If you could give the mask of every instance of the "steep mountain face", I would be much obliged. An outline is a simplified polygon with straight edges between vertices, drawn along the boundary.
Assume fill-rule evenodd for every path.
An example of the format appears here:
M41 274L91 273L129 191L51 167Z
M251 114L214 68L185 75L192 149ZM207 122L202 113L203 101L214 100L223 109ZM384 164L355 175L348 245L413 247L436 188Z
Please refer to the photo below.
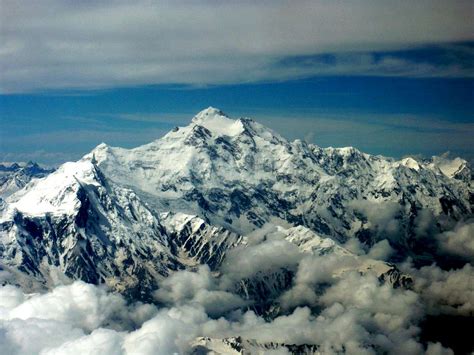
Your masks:
M178 256L183 264L187 266L195 266L201 264L206 264L213 270L217 268L222 262L225 256L226 251L235 247L245 245L246 241L244 237L220 227L211 226L197 216L169 212L161 214L161 221L168 231L170 247L174 255Z
M12 163L10 164L4 163L0 165L0 198L5 198L21 189L34 178L43 178L55 170L53 169L44 168L33 162L29 162L25 164Z
M408 158L399 161L362 153L353 148L322 148L299 141L290 142L272 131L249 119L232 120L216 109L210 108L198 114L188 126L177 128L159 140L131 150L100 145L78 162L65 164L44 178L33 180L20 190L7 197L0 209L0 239L1 267L16 275L16 281L32 288L55 284L62 278L79 279L96 284L105 283L113 289L139 299L148 299L161 280L174 270L195 268L206 263L217 276L225 266L226 257L238 250L250 250L255 241L247 234L267 224L276 226L279 237L302 254L350 256L355 260L351 267L364 274L367 270L395 286L407 286L411 280L391 265L365 257L360 259L339 244L355 236L369 247L381 239L389 239L401 256L419 255L429 261L433 261L432 235L451 226L457 221L471 217L473 198L471 172L466 162L460 159L435 158L421 162ZM257 312L270 314L275 300L292 285L297 265L278 265L236 277L227 287L244 299L254 301ZM333 270L337 274L346 270Z
M58 278L80 279L94 284L105 283L118 291L135 293L142 292L156 288L156 280L178 266L176 258L170 254L165 230L159 221L158 215L141 202L133 192L108 182L97 167L89 161L81 161L76 163L66 163L55 172L43 179L34 181L24 189L9 199L0 223L0 249L3 267L26 275L25 282L55 284Z
M239 234L245 234L269 222L277 224L303 225L321 235L343 241L355 236L370 245L380 239L382 233L405 254L417 248L420 240L426 250L426 239L414 238L415 230L429 218L434 223L429 227L441 231L457 221L472 215L473 196L470 169L463 159L449 160L438 158L422 162L409 158L398 161L388 158L365 154L353 148L321 148L298 140L291 142L250 119L232 120L219 110L209 107L194 117L189 126L176 128L162 138L147 145L130 150L100 145L85 158L95 160L105 175L115 182L133 189L144 201L157 210L181 212L199 216L211 224L220 226ZM393 233L382 226L396 223L398 227ZM383 209L385 221L374 215Z

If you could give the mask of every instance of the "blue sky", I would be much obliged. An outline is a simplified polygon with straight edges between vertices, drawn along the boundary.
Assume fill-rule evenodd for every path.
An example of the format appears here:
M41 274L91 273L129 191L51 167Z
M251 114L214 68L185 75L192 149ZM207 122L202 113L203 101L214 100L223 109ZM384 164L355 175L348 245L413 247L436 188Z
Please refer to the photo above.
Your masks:
M474 52L472 19L468 15L473 3L462 1L443 2L423 0L414 5L407 1L328 2L324 1L302 2L290 8L286 2L231 2L225 5L205 1L178 6L166 2L155 6L148 2L106 4L48 1L37 3L1 1L0 62L0 160L33 160L48 164L56 164L80 157L102 141L112 145L133 147L158 138L175 126L187 124L195 113L208 106L218 107L233 117L250 116L291 139L301 138L321 146L354 146L370 153L393 156L416 155L428 156L448 151L472 161L474 157L472 138L474 134L473 66Z

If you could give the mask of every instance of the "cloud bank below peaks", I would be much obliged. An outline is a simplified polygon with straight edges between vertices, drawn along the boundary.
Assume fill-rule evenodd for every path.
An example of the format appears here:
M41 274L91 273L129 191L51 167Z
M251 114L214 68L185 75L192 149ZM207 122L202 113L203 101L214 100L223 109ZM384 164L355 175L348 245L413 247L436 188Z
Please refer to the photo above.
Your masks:
M434 265L417 268L408 263L399 266L414 279L412 288L396 287L381 280L379 266L387 265L370 257L387 258L392 251L387 243L379 242L366 252L358 245L350 245L359 255L337 246L326 244L321 253L304 251L288 240L284 229L266 227L247 236L247 247L241 250L237 249L228 254L221 269L212 272L206 264L190 270L177 271L161 281L154 295L157 304L129 303L120 295L108 293L105 289L79 281L55 288L44 294L26 294L19 288L9 285L0 286L0 352L12 354L74 354L87 352L104 354L163 354L191 352L197 337L208 337L217 341L239 336L259 344L312 344L323 354L351 353L366 354L386 353L391 354L454 354L451 350L439 343L420 340L422 330L420 324L427 316L450 315L468 317L473 315L472 265L467 264L461 269L446 271ZM279 311L272 317L264 316L255 308L252 286L276 280L272 277L283 270L295 273L287 285L273 286L274 304ZM247 294L236 285L246 284ZM275 350L287 351L284 347Z

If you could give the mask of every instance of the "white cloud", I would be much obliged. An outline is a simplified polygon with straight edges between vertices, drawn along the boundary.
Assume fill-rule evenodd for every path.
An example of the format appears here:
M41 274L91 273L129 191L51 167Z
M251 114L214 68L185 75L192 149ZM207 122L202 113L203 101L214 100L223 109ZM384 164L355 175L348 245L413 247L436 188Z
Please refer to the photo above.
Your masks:
M469 260L474 261L474 222L470 222L464 223L461 222L452 230L439 234L437 237L438 242L442 251L449 254L459 256L465 258Z
M46 349L42 351L42 355L66 355L87 354L96 355L119 354L123 353L121 349L121 345L123 341L123 335L113 330L99 328L89 334L72 340L66 341L58 347Z
M280 270L282 268L295 268L302 257L302 254L296 245L285 240L283 234L270 228L257 231L248 236L250 246L234 248L227 253L221 268L223 273L223 284L227 287L242 279L250 277L260 272L269 273Z
M358 52L398 49L421 44L468 40L472 38L471 5L469 1L459 0L450 1L434 0L409 1L367 0L362 2L306 1L291 4L281 1L245 2L188 2L184 3L139 1L132 4L125 2L76 3L53 0L38 2L2 0L0 16L2 45L0 49L1 86L2 92L19 92L49 88L91 88L164 83L211 84L284 79L316 74L364 72L368 74L423 75L440 75L435 67L423 63L417 64L397 58L387 57L376 62L368 55L348 54ZM318 53L339 53L336 64L329 66L319 63L302 66L278 66L282 58L310 55ZM444 75L459 75L455 66L446 69Z
M157 316L143 324L141 328L127 335L123 344L123 348L127 354L164 354L182 353L189 347L189 342L198 335L198 326L209 319L201 307L183 306L182 307L162 310Z
M76 327L90 331L105 323L109 319L113 317L121 318L120 314L125 308L125 302L121 296L109 294L105 291L91 285L80 282L76 282L71 285L59 287L55 289L50 293L40 296L30 298L14 308L10 312L8 318L27 319L32 318L49 319L72 324Z
M18 288L9 285L1 286L0 291L0 317L4 320L17 320L40 319L70 324L74 328L91 331L101 326L111 327L115 329L132 329L157 313L156 306L139 303L128 305L122 296L110 293L99 287L80 281L76 281L70 285L57 287L50 292L43 294L34 294L26 295Z
M348 353L372 354L379 352L414 354L419 354L423 349L416 339L419 329L415 326L421 314L417 293L400 289L396 290L388 285L381 285L377 278L370 275L362 276L357 273L348 273L332 286L319 298L318 302L322 310L318 315L313 315L309 308L297 308L287 316L280 316L270 322L263 322L248 312L237 324L231 324L231 328L224 333L234 332L244 337L253 337L263 342L268 342L278 340L283 342L300 344L306 343L319 345L323 354L341 353L344 349Z
M454 355L454 353L451 349L443 347L440 342L437 343L429 343L429 344L427 348L426 355Z
M231 310L243 307L247 303L238 296L234 294L219 289L219 285L212 275L208 266L203 264L196 272L185 271L178 271L162 281L159 288L155 293L155 298L159 301L170 306L175 305L180 305L192 303L201 305L211 317L217 317L226 313Z
M419 354L422 349L421 345L415 340L419 330L415 325L422 314L419 309L418 296L413 292L405 290L395 289L386 284L381 285L375 276L371 275L362 276L354 272L348 274L336 284L327 290L321 299L322 303L327 306L320 317L330 322L331 328L322 340L333 347L344 345L352 346L356 345L361 349L370 344L373 346L371 353L376 349L382 352L412 354ZM336 329L349 329L349 337L345 334L337 333ZM338 335L346 338L338 339Z
M433 267L411 270L420 279L416 289L419 293L383 284L373 275L348 272L336 279L327 277L330 262L326 260L327 264L319 276L305 276L309 285L330 279L330 285L313 301L321 308L317 313L306 307L293 308L287 315L281 315L270 321L266 321L251 311L245 311L245 307L230 314L228 318L213 319L206 310L208 299L198 297L201 291L212 292L217 289L217 285L208 268L203 267L194 273L186 271L177 272L163 283L164 290L158 292L170 305L157 311L154 306L139 304L127 305L120 296L110 294L95 286L77 282L67 286L61 286L45 294L26 295L19 289L12 286L1 286L0 291L0 352L15 354L75 354L79 352L104 355L111 354L164 354L189 352L192 340L199 336L222 338L241 335L244 339L254 339L260 342L281 342L291 344L317 344L322 353L329 354L345 351L349 353L372 354L381 352L390 353L419 354L426 350L428 354L452 354L451 350L438 343L429 343L426 348L417 340L420 330L417 325L424 314L423 299L431 306L448 303L453 305L464 302L456 292L469 296L465 291L468 287L465 277L473 272L470 266L456 272L444 272ZM320 264L314 263L301 268L318 272Z
M0 352L7 354L19 354L23 355L34 354L39 354L42 349L53 348L59 346L64 343L84 336L85 334L81 329L75 328L72 324L46 319L31 318L24 320L18 319L4 320L0 320Z
M412 275L414 279L414 290L420 294L427 309L427 314L437 315L442 314L466 316L472 316L474 313L474 267L467 263L463 268L449 271L443 270L435 265L422 267L421 269L409 268L405 270Z
M382 238L392 238L400 233L400 224L396 217L400 212L400 206L397 202L383 201L381 202L377 201L357 200L351 202L349 206L359 213L362 213L367 220L367 227L375 231Z
M388 240L384 239L374 244L367 255L370 258L378 260L388 260L391 255L395 252L393 248L389 244Z
M154 295L161 305L134 303L128 304L120 295L108 293L105 289L79 281L66 286L59 286L44 294L26 294L19 288L10 285L0 286L0 352L15 354L74 354L79 352L104 355L113 354L157 354L188 353L193 340L199 336L222 338L240 336L263 343L316 344L324 355L342 352L364 354L386 353L421 354L452 354L451 350L438 343L422 344L419 339L421 330L418 323L427 315L444 315L472 316L474 310L473 267L468 263L462 269L446 271L434 265L417 269L409 264L401 265L402 269L414 278L413 290L394 287L379 280L376 270L360 273L359 266L370 257L386 258L391 252L390 246L384 241L378 243L365 255L334 254L315 256L299 252L284 242L281 232L269 226L247 236L248 248L230 253L223 268L212 273L208 266L198 266L195 271L180 270L162 280ZM252 277L259 272L277 271L281 268L293 268L296 272L292 287L276 301L283 309L274 319L268 320L247 309L253 305L231 291L233 283L245 277ZM381 219L391 219L389 214Z

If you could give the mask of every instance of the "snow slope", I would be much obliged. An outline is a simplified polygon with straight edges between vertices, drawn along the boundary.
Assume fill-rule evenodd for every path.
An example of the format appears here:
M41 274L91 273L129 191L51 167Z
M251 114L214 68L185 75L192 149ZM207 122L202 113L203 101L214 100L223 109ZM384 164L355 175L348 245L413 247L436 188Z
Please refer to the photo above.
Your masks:
M471 173L468 164L460 159L434 158L426 162L408 158L399 161L363 153L354 148L321 148L298 140L291 142L271 130L248 118L233 120L217 109L208 108L194 117L188 126L175 129L162 138L143 146L132 149L115 148L102 143L80 161L65 164L45 177L31 181L22 189L7 197L0 207L0 237L1 267L16 275L16 283L42 286L78 279L97 284L106 284L117 291L146 300L162 279L176 269L194 269L201 264L208 264L212 271L219 272L230 254L238 250L250 251L253 245L247 234L267 225L275 226L287 245L293 244L300 254L345 256L353 254L339 244L355 237L368 248L383 239L388 239L400 258L411 256L430 262L434 259L433 235L453 227L458 221L471 218L473 197ZM256 306L262 310L292 284L295 267L276 263L277 267L243 276L230 286L243 297L267 302ZM404 284L403 277L392 265L354 256L359 261L353 266L360 272L370 271L395 285ZM346 270L333 270L340 274Z
M83 159L97 159L97 164L112 181L131 188L156 210L180 212L199 216L211 224L221 226L240 234L245 234L269 222L284 225L304 225L319 234L343 241L351 237L363 235L374 242L377 237L371 230L370 211L392 206L393 219L400 219L402 231L395 242L401 247L406 246L421 210L427 210L436 220L455 221L472 214L472 190L470 170L465 160L457 159L450 163L434 158L430 161L416 161L413 157L398 161L380 156L372 156L361 152L354 148L321 148L298 140L290 142L271 130L248 118L233 120L217 109L209 108L197 114L188 126L178 128L152 143L129 150L101 144ZM462 179L456 173L460 168L463 172Z
M55 169L50 169L44 168L33 162L29 162L27 163L0 163L0 198L5 198L21 189L29 182L33 179L45 177Z

